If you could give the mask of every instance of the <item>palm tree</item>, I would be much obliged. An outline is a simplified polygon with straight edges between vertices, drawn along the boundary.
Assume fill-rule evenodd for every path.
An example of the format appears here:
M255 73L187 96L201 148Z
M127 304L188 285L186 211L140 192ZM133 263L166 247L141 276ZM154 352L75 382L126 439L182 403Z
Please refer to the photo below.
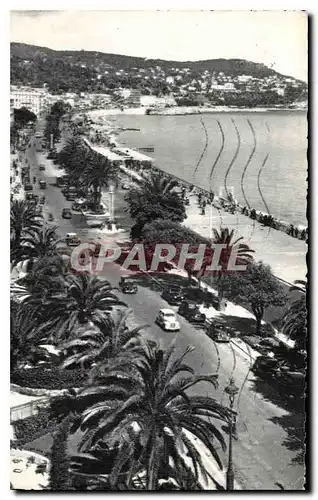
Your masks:
M222 251L219 263L223 268L219 271L211 271L217 277L217 281L219 304L221 305L223 299L224 289L222 281L226 281L229 275L233 274L233 271L227 269L230 257L234 250L237 256L236 263L238 265L245 265L253 260L252 254L256 252L246 244L242 243L243 237L234 238L235 231L228 228L221 228L219 231L213 227L214 236L212 244L225 244L226 248ZM205 271L207 266L211 264L211 260L212 256L209 254L207 259L202 266L202 271L201 276Z
M43 224L42 227L37 227L30 231L29 235L21 238L22 252L27 256L33 259L37 259L56 254L57 252L57 245L59 241L57 233L58 226L54 226L54 227Z
M153 172L150 174L145 174L138 187L130 190L130 191L126 196L129 206L130 216L135 219L138 215L145 202L146 201L156 201L159 197L162 203L169 200L171 204L172 199L179 198L176 188L178 184L177 180L172 180L158 172Z
M307 283L302 280L297 280L294 285L290 287L290 292L298 291L298 298L292 302L283 319L283 332L286 336L295 341L295 346L297 350L305 349L306 345L307 327L307 314L306 295Z
M86 188L92 188L93 202L93 206L94 210L97 210L100 204L102 195L102 190L108 188L111 180L115 180L117 176L116 170L113 163L103 156L98 154L95 154L90 156L88 165L83 172L81 177L82 185Z
M36 215L34 206L25 201L18 200L14 200L11 204L10 211L10 224L12 237L11 242L11 247L14 257L19 250L21 243L21 239L23 235L29 234L31 230L38 228L41 224Z
M122 306L126 306L112 292L113 289L109 283L98 278L87 274L83 274L75 275L68 273L60 285L58 282L58 289L51 287L42 294L36 294L25 299L25 303L37 310L39 319L41 323L41 330L45 331L48 338L57 344L68 339L82 325L97 324L115 305Z
M22 304L18 305L16 302L12 301L10 303L10 364L11 372L15 371L19 366L21 362L25 363L31 359L36 353L36 345L41 340L41 336L37 334L33 317L29 310L26 310Z
M175 479L178 484L183 484L185 474L197 484L200 478L208 479L195 437L205 445L221 469L222 465L214 440L218 441L224 451L226 442L212 419L229 422L229 411L213 398L189 395L187 391L201 381L209 382L215 388L217 384L217 376L195 376L193 369L183 360L192 349L188 347L181 355L176 355L173 344L165 353L154 342L146 341L135 354L134 362L128 356L126 362L124 356L119 364L115 357L108 365L108 370L96 370L90 386L77 395L76 402L83 409L87 405L82 415L80 428L84 433L79 449L81 453L91 453L104 443L104 448L117 451L110 478L111 484L115 484L118 478L125 470L129 470L128 485L139 470L146 472L146 490L157 490L160 477L165 476ZM190 466L186 457L190 458Z
M64 369L78 365L82 366L87 365L91 366L93 363L99 365L111 358L120 357L123 352L126 353L127 349L131 349L138 343L140 330L147 325L129 329L126 324L128 316L132 313L132 309L124 312L119 310L117 314L113 311L105 316L92 327L81 327L75 334L75 338L62 344L61 348L66 350L66 359L63 364Z

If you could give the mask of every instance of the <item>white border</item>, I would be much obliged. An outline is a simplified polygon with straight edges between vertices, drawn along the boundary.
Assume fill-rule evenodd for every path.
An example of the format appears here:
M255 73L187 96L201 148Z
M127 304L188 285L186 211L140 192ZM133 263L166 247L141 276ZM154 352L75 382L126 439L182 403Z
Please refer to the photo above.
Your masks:
M317 2L312 0L301 1L291 0L268 0L264 2L255 0L242 2L222 0L181 0L141 1L117 0L111 1L103 0L86 2L82 1L58 0L46 2L37 1L10 1L8 6L1 5L1 14L0 18L1 26L1 75L2 97L1 116L2 176L0 201L1 205L1 227L4 240L1 249L1 260L3 264L4 274L1 278L2 342L1 350L3 357L2 361L1 394L8 396L2 399L1 424L0 429L3 434L1 442L1 498L6 498L13 493L9 491L9 467L8 463L9 447L8 431L9 419L9 319L7 312L9 308L9 299L8 295L9 275L8 269L9 261L8 235L9 231L9 224L6 216L9 204L9 126L9 43L10 39L9 26L9 10L24 10L28 9L37 10L64 10L68 9L83 10L195 10L306 10L313 16L318 13ZM314 367L311 380L312 398L314 394L313 385L316 379L316 364L314 358L317 348L317 342L315 338L318 330L314 315L311 344L311 365ZM316 234L312 238L312 246L313 268L311 274L312 311L317 311L317 292L314 280L314 248L316 248ZM312 150L311 165L311 194L318 193L315 156ZM317 194L313 199L311 228L313 233L316 228L316 221L318 217ZM318 80L317 66L312 64L310 71L313 95ZM312 450L311 462L316 465L314 449L317 444L314 429L312 429L313 434L309 446ZM312 122L317 115L317 104L311 94L312 104ZM318 139L316 130L312 130L312 144L313 148ZM312 52L316 52L316 39L312 32ZM44 495L39 493L34 494L28 493L28 498L38 498ZM316 28L316 20L312 19L312 31ZM316 416L316 397L312 409ZM313 472L312 484L315 488L315 478ZM93 494L86 494L88 498L94 498ZM61 494L60 498L64 498L68 494ZM276 492L269 492L268 496L272 495ZM310 419L314 424L315 418ZM311 61L314 62L314 54Z

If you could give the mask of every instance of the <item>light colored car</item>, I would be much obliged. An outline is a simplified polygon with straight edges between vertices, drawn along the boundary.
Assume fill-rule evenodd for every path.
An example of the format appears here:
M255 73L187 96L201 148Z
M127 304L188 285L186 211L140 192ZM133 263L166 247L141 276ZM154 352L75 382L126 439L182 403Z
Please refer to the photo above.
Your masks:
M160 309L156 319L156 323L163 329L169 331L179 331L180 329L180 324L177 319L176 314L172 309Z
M65 239L66 242L68 246L77 246L81 244L81 242L76 233L67 233Z

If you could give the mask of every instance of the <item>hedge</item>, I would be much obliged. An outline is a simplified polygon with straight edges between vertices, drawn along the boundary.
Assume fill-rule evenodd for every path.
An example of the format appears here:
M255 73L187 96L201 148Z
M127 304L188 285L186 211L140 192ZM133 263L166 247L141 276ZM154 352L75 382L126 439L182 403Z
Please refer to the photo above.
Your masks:
M82 387L87 380L88 372L80 369L69 370L58 368L44 369L40 367L15 370L11 375L11 381L12 383L30 388L43 388L53 390L57 390Z
M18 421L14 422L14 429L15 433L14 446L19 448L26 444L26 443L31 442L48 433L55 430L55 429L58 424L57 420L53 417L51 412L49 408L40 408L37 414Z

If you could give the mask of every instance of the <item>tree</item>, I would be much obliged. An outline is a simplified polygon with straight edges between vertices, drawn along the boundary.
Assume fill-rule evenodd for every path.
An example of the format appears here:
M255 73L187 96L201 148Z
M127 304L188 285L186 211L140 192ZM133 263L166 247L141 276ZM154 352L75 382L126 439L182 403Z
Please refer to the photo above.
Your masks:
M70 489L71 482L70 480L69 463L67 449L67 443L70 421L70 417L66 417L60 425L54 436L53 444L51 450L51 463L49 479L49 489L55 491L66 491Z
M215 388L217 384L217 376L196 376L192 368L185 363L185 358L192 348L187 348L183 353L177 355L173 344L166 352L159 349L155 342L146 341L140 347L139 356L136 350L133 363L130 357L122 357L120 364L115 357L108 365L108 370L102 369L96 370L90 387L85 388L76 398L76 404L86 407L82 414L80 428L84 433L79 450L83 453L91 454L99 444L104 443L105 454L104 463L109 450L117 450L110 477L111 484L115 484L122 472L129 469L128 485L139 470L146 470L146 490L157 490L160 477L168 477L183 483L185 474L190 475L197 484L200 472L206 479L206 471L192 434L206 446L221 468L222 464L214 440L215 438L225 451L225 442L223 436L214 424L213 419L229 422L229 411L212 398L189 395L187 391L201 381L209 382ZM192 462L190 466L185 460L186 453Z
M57 250L57 245L59 241L57 233L58 226L46 226L44 223L42 227L38 227L31 230L29 236L22 237L21 242L21 252L26 256L33 259L37 259L51 255L56 254Z
M186 217L185 207L182 199L176 191L178 185L177 181L169 179L158 172L153 172L149 175L145 175L137 188L131 189L125 198L128 204L128 209L132 218L136 221L135 226L132 230L132 237L140 238L142 231L144 225L151 222L156 219L169 220L177 222L182 222Z
M99 154L94 154L90 156L89 162L86 167L81 176L81 181L85 188L92 188L93 193L93 207L96 211L100 205L102 194L102 188L108 188L110 181L116 180L117 176L117 172L115 168L114 163L106 158Z
M306 281L299 280L290 288L290 292L297 291L299 295L297 299L292 301L283 319L283 333L291 339L295 341L295 350L302 350L306 348L307 326L307 317L306 294Z
M213 228L214 237L213 240L213 244L225 244L226 248L222 250L219 263L222 267L220 271L212 271L213 275L217 277L217 282L219 305L221 306L225 290L228 284L228 277L234 272L227 269L230 257L233 251L237 254L236 265L245 265L253 260L253 253L256 253L246 243L242 243L243 237L234 238L235 231L228 228L220 228L220 230ZM211 258L208 254L207 258L202 267L203 275L205 272L205 268L212 262Z
M57 344L71 338L81 325L85 325L94 324L102 319L106 313L112 310L113 306L124 305L112 292L113 289L109 282L102 280L97 277L83 273L78 275L74 275L69 273L64 278L58 288L50 287L41 294L38 293L26 298L24 302L27 306L35 308L40 326L40 331L45 332L47 338ZM47 282L51 282L49 277Z
M15 200L11 202L10 213L11 242L12 257L16 258L18 253L20 249L21 241L21 237L24 235L29 234L31 230L38 228L41 224L36 215L34 206L25 201Z
M226 286L227 291L230 297L239 298L242 302L250 305L255 316L256 320L256 334L261 335L261 323L266 309L271 306L281 306L285 304L287 300L283 287L272 273L270 266L266 265L261 262L255 263L252 262L247 265L246 271L240 273L239 276L230 276Z
M76 334L75 339L66 342L61 346L66 352L66 358L62 366L68 368L78 365L91 367L92 363L99 365L111 358L118 357L123 353L135 346L139 339L140 331L144 326L129 329L126 323L128 316L132 313L132 309L127 311L113 311L105 316L92 327L81 327Z

